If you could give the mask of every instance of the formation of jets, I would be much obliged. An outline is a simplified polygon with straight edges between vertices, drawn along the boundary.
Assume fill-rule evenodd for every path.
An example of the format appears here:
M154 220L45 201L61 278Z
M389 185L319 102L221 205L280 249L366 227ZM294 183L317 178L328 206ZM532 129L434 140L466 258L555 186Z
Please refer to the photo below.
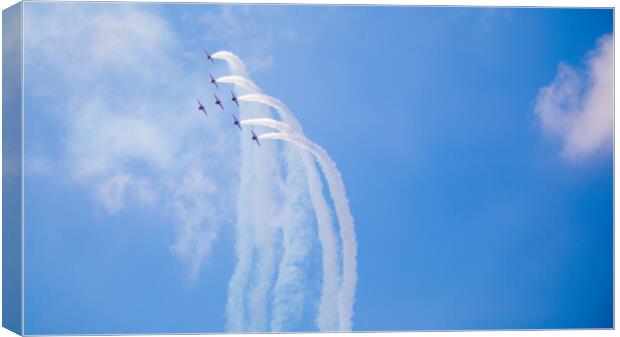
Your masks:
M233 124L238 127L241 132L243 131L240 121L234 113L232 113L233 120ZM218 96L214 94L215 99L214 104L219 106L222 111L226 111L225 110L223 103ZM198 110L202 111L205 116L209 116L208 115L206 108L198 98L197 100L198 106ZM210 79L209 81L218 91L220 88L216 80L210 72L209 74ZM231 101L234 102L238 109L240 107L239 103L238 98L231 89ZM258 146L260 146L260 142L257 136L253 130L249 130L251 131L252 140L255 141ZM207 60L215 64L214 60L207 50L204 50L205 55Z

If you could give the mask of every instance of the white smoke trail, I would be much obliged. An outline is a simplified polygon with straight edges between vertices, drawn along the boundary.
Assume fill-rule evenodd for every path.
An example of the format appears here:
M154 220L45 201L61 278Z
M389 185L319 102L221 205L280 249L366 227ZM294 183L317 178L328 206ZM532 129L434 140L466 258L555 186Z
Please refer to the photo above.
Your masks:
M294 116L290 111L286 105L276 98L266 95L257 93L255 94L249 94L238 97L238 100L242 101L253 102L264 104L269 106L277 110L284 122L290 125L292 129L302 134L302 129L300 124Z
M310 192L311 202L314 208L318 226L318 236L323 250L322 263L323 282L319 306L318 315L316 322L321 331L336 331L338 328L338 321L339 319L337 301L340 282L339 267L338 261L339 255L329 207L323 195L323 186L314 161L313 162L307 153L302 153L302 160L306 171Z
M283 222L282 235L283 252L280 262L277 277L273 290L271 324L271 331L282 331L293 323L298 320L302 313L304 298L304 287L306 275L306 267L311 246L311 230L308 225L310 217L309 212L311 208L309 204L306 176L300 161L299 151L289 146L284 151L287 176L286 174L286 205L282 213Z
M268 118L258 118L254 119L246 119L241 121L240 124L245 125L252 125L269 127L277 130L283 132L291 132L290 127L286 124L282 122Z
M317 322L320 330L336 331L338 325L338 306L336 302L340 280L338 262L338 251L329 208L322 194L323 187L314 162L309 157L307 153L302 152L301 156L308 180L311 202L317 219L319 239L323 250L323 282ZM287 242L287 238L292 236L286 233L286 226L284 233L285 253L282 259L279 276L274 291L274 305L272 323L272 330L281 331L285 315L294 315L296 304L281 299L296 285L301 282L294 277L283 277L295 273L299 273L299 269L292 268L298 261L287 257L287 251L295 254L297 260L301 259L303 254L299 254L300 249L293 249ZM275 98L259 94L260 90L256 85L257 93L238 97L241 101L244 96L246 100L266 104L276 109L284 120L301 132L301 127L293 115L284 104ZM232 72L232 68L237 68L237 73L247 78L247 71L241 60L232 53L226 52L221 54L214 54L228 62ZM293 164L295 160L290 153L287 157L289 171L294 178ZM242 86L251 82L232 78L237 81L236 85ZM298 236L297 248L305 241ZM301 233L299 229L290 228L289 232ZM244 270L244 264L239 263L238 270ZM247 285L247 274L245 274L245 282ZM238 303L243 309L243 303ZM235 282L236 285L244 282ZM291 294L295 298L295 293ZM233 283L231 279L231 288Z
M227 62L231 73L236 74L243 77L248 77L248 74L246 66L240 58L231 52L223 50L215 53L210 56L214 59L218 59L223 60Z
M337 301L337 295L340 282L338 262L338 250L329 208L323 196L323 185L314 163L304 151L301 156L307 176L311 199L317 220L319 238L323 251L323 282L317 320L317 325L321 331L334 331L338 329L339 313ZM288 123L292 123L297 126L296 131L303 135L300 125L288 108L278 99L263 94L249 94L239 97L240 100L265 104L274 108L279 112L282 119ZM292 128L284 123L278 121L266 119L254 120L245 120L246 124L260 125L273 128L280 131L289 132Z
M223 83L233 84L242 87L247 90L254 93L260 93L261 91L256 84L255 84L250 80L244 77L235 75L228 76L222 76L216 79L216 82Z
M248 147L246 143L241 142L241 156L239 190L237 205L238 212L237 219L235 226L236 235L235 250L236 260L235 269L230 279L226 309L227 323L227 328L229 331L240 332L245 331L246 319L246 315L244 303L245 292L254 257L253 250L253 236L252 215L246 209L252 202L251 194L247 192L250 188L251 181L254 179L254 174L251 154L252 148ZM227 61L230 72L242 76L247 76L247 69L241 60L233 54L225 51L221 51L212 55L212 57Z
M247 212L251 214L251 221L249 226L253 228L252 244L251 248L257 254L254 264L255 277L250 278L246 277L245 287L251 286L243 302L246 306L248 317L247 324L242 331L266 331L267 327L266 321L268 309L266 301L275 271L276 241L277 228L282 224L276 222L277 213L282 207L279 201L283 199L280 188L283 184L277 163L276 147L261 146L260 152L246 134L241 139L242 146L249 150L251 158L250 162L253 179L245 189L240 189L239 194L247 193L251 194L251 201L242 212ZM262 111L253 107L248 108L242 107L242 114L259 117L269 117L269 111ZM273 160L275 163L268 163L267 160Z
M254 229L252 223L252 216L247 207L252 205L252 194L250 193L252 180L256 177L253 167L252 153L253 149L243 142L241 142L241 156L239 190L237 204L238 213L235 227L236 237L235 248L236 262L234 271L229 282L228 298L226 307L227 323L227 327L228 331L241 332L245 331L246 321L246 315L244 303L245 292L254 259L253 246Z
M262 331L266 329L267 306L266 301L273 277L275 258L275 226L266 228L255 221L255 215L249 225L255 227L250 237L239 234L237 245L237 255L239 260L229 286L229 296L227 309L229 331ZM294 164L300 161L297 153L287 153L287 179L285 188L286 200L281 217L271 216L271 222L282 221L284 250L273 292L274 299L273 320L283 321L282 317L289 315L294 316L296 308L302 309L299 298L303 299L303 290L301 286L303 279L302 263L307 255L309 234L303 227L306 221L308 207L303 204L303 191L307 184L301 168ZM248 90L260 93L260 89L247 78L247 71L241 60L231 52L219 52L214 54L214 58L226 59L232 74L234 68L240 76L235 75L223 78L228 81L240 87L241 94ZM260 256L255 264L257 276L249 295L245 290L250 283L251 263L253 261L252 242ZM242 115L252 116L243 110L254 108L250 106L241 106ZM247 209L260 208L260 204L247 204ZM242 186L239 193L248 193L248 186ZM265 157L254 158L254 162L265 160ZM244 154L241 164L249 162ZM248 309L243 305L247 295ZM264 113L253 116L269 116ZM245 319L246 309L249 317ZM242 146L242 151L249 148ZM294 300L286 300L287 296ZM276 324L275 329L282 325ZM239 219L243 219L242 213Z
M280 185L274 147L262 146L260 155L256 153L255 146L244 136L240 141L241 153L241 174L239 183L238 204L238 218L235 227L237 241L235 247L237 262L229 284L229 291L226 310L228 322L227 327L229 331L245 332L249 329L256 330L264 330L266 326L262 317L266 316L266 308L262 294L267 292L273 275L273 260L275 255L274 240L276 226L273 222L276 208L276 199L274 195L274 186ZM247 77L247 70L244 64L237 56L229 52L222 51L213 54L212 58L225 60L232 74ZM266 117L270 115L268 109L261 109L254 106L249 106L239 108L245 116ZM255 266L258 276L249 294L250 276ZM254 303L250 308L246 307L247 300ZM241 93L248 92L243 88L237 88ZM255 258L255 247L258 254Z
M356 269L357 265L356 257L357 253L357 244L355 235L353 218L349 208L346 192L342 178L335 164L329 155L323 148L300 135L280 132L276 133L272 132L261 135L259 138L265 140L269 139L284 140L305 148L313 154L319 163L324 173L329 186L330 194L335 205L337 216L340 224L343 247L343 281L342 290L338 297L339 317L339 330L344 331L350 331L352 327L352 321L353 307L355 296L355 291L357 280L357 273Z
M319 308L319 316L316 321L321 331L334 331L338 328L337 303L329 303L332 301L336 302L339 282L338 271L338 258L337 245L332 227L331 218L329 211L329 207L323 197L322 188L322 184L313 162L309 160L306 153L302 153L302 157L306 173L308 176L308 182L311 194L311 200L314 207L319 229L319 235L323 250L323 286ZM244 125L252 125L269 127L282 132L290 132L291 130L287 124L268 118L261 118L259 119L248 119L240 122ZM272 329L279 332L282 319L276 316L272 322Z
M303 195L299 191L310 186L304 174L308 167L316 171L313 162L304 159L308 154L300 152L296 147L287 146L285 153L287 172L287 204L290 214L282 229L284 250L277 279L273 291L273 304L271 326L271 331L283 331L288 318L297 319L301 313L304 296L303 281L305 277L303 271L305 260L310 248L309 231L305 226L306 222L299 214L309 207L304 205ZM271 127L278 127L286 130L290 130L289 126L281 122L265 118L242 121L241 124ZM314 209L319 204L314 202L317 197L311 189L311 201ZM324 219L319 219L320 211L315 211L317 222ZM304 166L299 165L301 158ZM333 262L337 267L337 258ZM338 280L333 284L337 288ZM331 227L331 222L326 225ZM327 270L332 271L328 266Z

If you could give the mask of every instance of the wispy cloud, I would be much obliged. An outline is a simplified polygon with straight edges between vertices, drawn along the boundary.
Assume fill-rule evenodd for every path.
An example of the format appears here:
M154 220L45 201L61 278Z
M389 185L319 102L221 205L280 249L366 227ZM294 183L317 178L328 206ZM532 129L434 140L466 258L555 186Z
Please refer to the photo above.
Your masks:
M164 216L173 215L175 238L170 244L172 250L188 265L190 278L195 279L210 250L222 222L231 221L236 182L224 174L234 174L238 161L238 140L231 128L228 116L212 114L207 119L196 110L195 100L209 94L210 89L200 70L203 60L198 58L195 70L187 69L176 63L176 56L182 54L180 39L162 18L148 11L131 6L102 6L95 4L52 4L27 6L25 28L28 33L25 45L29 74L38 74L26 77L28 89L39 104L29 104L29 115L51 114L45 117L61 126L64 138L59 140L62 150L58 160L63 164L54 166L52 170L64 169L71 181L88 187L97 202L110 214L118 214L131 205L139 205L153 214ZM224 182L216 186L213 181ZM56 109L44 109L48 105ZM59 172L48 172L51 176Z
M96 194L98 199L105 208L111 213L115 213L122 209L124 205L124 200L125 190L130 179L128 174L118 174L98 186Z
M613 129L613 37L609 34L598 39L596 48L588 53L585 64L587 69L581 71L564 63L560 63L556 76L553 82L540 90L537 100L535 110L541 122L544 132L560 139L563 144L562 155L569 160L582 160L603 149L608 149L611 145Z
M118 213L125 207L127 194L132 193L131 198L142 204L153 207L156 200L156 193L153 189L149 180L142 177L136 177L126 173L120 173L104 180L96 186L96 198L107 211L112 214Z
M269 52L277 39L291 40L296 38L296 32L281 22L285 16L282 12L288 10L283 6L264 6L229 5L225 6L218 6L209 11L189 14L184 17L185 22L207 28L203 36L205 45L217 45L221 48L230 49L243 56L244 61L252 72L270 69L274 64L276 60Z
M211 179L203 175L203 171L196 167L192 167L184 176L174 189L175 197L174 208L184 226L177 227L177 236L172 248L188 265L190 269L190 279L197 279L204 257L209 254L212 245L217 236L217 224L219 223L217 206L213 201L218 191L216 183ZM202 228L204 223L215 224L206 228Z

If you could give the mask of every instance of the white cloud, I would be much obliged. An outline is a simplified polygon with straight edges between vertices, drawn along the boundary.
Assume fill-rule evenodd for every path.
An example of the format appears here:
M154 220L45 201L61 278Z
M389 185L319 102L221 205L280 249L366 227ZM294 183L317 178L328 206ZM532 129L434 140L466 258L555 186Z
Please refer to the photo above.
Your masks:
M613 38L610 34L599 38L596 48L589 53L586 60L586 71L580 71L564 63L559 65L555 80L550 84L539 91L535 109L545 132L560 139L563 143L562 155L569 160L577 160L586 158L599 151L610 147L613 133Z
M123 108L119 111L112 111L107 103L97 97L85 100L75 109L81 112L74 114L68 122L69 130L67 148L73 158L75 158L74 173L77 177L82 177L101 174L127 163L132 160L137 160L148 163L159 169L166 169L173 159L174 154L178 149L178 140L168 133L166 126L161 124L162 121L134 114L136 107ZM108 94L99 92L104 98Z
M244 61L251 71L267 70L273 67L275 60L273 56L268 54L272 47L275 40L280 39L291 40L296 38L296 32L290 29L290 25L284 24L285 16L281 13L287 9L282 6L259 6L236 5L232 6L219 6L205 13L189 14L184 17L184 21L188 24L194 24L208 27L203 35L205 45L218 45L224 49L229 49L242 56Z
M84 83L75 80L88 80L105 75L110 72L125 72L130 76L134 75L157 80L161 69L172 67L172 61L162 51L171 47L176 43L174 34L163 19L147 11L140 10L132 6L100 6L84 4L51 4L47 5L31 4L26 6L24 24L26 49L36 47L37 51L26 56L32 60L34 65L39 62L60 67L64 70L56 73L65 79L73 79L65 84L78 87ZM45 71L37 74L46 75ZM70 64L71 68L65 67Z
M213 242L217 236L217 226L211 226L205 229L200 224L207 223L216 224L220 223L219 215L213 201L218 189L217 185L212 179L205 177L199 168L195 167L188 170L180 182L176 184L174 191L176 195L174 207L181 221L184 225L177 228L177 236L172 248L185 262L190 267L190 279L195 280L198 276L204 257L209 254Z
M238 161L238 137L228 115L212 113L206 118L195 108L196 98L208 98L210 89L204 78L204 60L197 58L195 67L187 69L177 62L187 51L180 49L181 44L178 37L161 17L131 5L100 6L96 4L28 4L25 17L27 81L26 88L37 100L28 106L30 115L51 114L45 118L58 121L64 137L60 142L62 146L61 165L55 165L56 171L62 169L72 181L90 188L96 201L110 214L117 214L129 207L140 206L163 217L172 215L176 235L171 245L174 251L189 267L190 277L195 278L209 253L221 223L234 220L234 207L229 207L236 191L236 179L225 179L235 172ZM223 181L222 185L214 185L214 181ZM50 178L59 172L49 172Z
M98 186L96 195L101 204L111 213L115 213L123 209L125 190L130 179L128 174L120 174L114 176Z
M157 192L153 188L151 182L147 179L138 177L133 179L131 185L135 194L137 199L143 203L149 206L154 206L156 201L157 196Z
M125 173L119 173L96 185L96 198L109 213L114 214L122 210L125 206L128 194L132 196L134 200L149 206L153 206L156 198L156 192L152 189L151 184L148 180L142 177L135 177Z

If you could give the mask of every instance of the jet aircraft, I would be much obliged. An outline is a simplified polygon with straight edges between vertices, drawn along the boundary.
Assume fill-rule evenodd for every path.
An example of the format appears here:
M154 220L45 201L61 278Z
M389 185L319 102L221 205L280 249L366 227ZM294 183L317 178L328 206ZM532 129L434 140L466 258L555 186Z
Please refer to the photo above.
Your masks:
M210 83L213 84L219 91L219 87L216 81L212 75L210 73L209 75L210 79Z
M238 108L239 106L238 98L235 95L233 91L231 91L232 98L231 99L237 106Z
M254 132L255 131L251 130L252 137L252 141L253 139L258 145L259 147L260 145L260 144L259 140L257 136Z
M223 111L224 109L223 105L220 99L215 95L214 94L215 100L215 104L220 106L220 107Z
M242 128L240 122L234 114L232 116L234 120L234 125L236 125L242 132Z
M210 62L214 63L214 61L212 57L208 52L206 49L204 50L207 60L212 61Z
M201 110L205 115L206 116L208 115L206 110L204 106L200 101L200 100L197 99L198 105L199 105L198 110Z

